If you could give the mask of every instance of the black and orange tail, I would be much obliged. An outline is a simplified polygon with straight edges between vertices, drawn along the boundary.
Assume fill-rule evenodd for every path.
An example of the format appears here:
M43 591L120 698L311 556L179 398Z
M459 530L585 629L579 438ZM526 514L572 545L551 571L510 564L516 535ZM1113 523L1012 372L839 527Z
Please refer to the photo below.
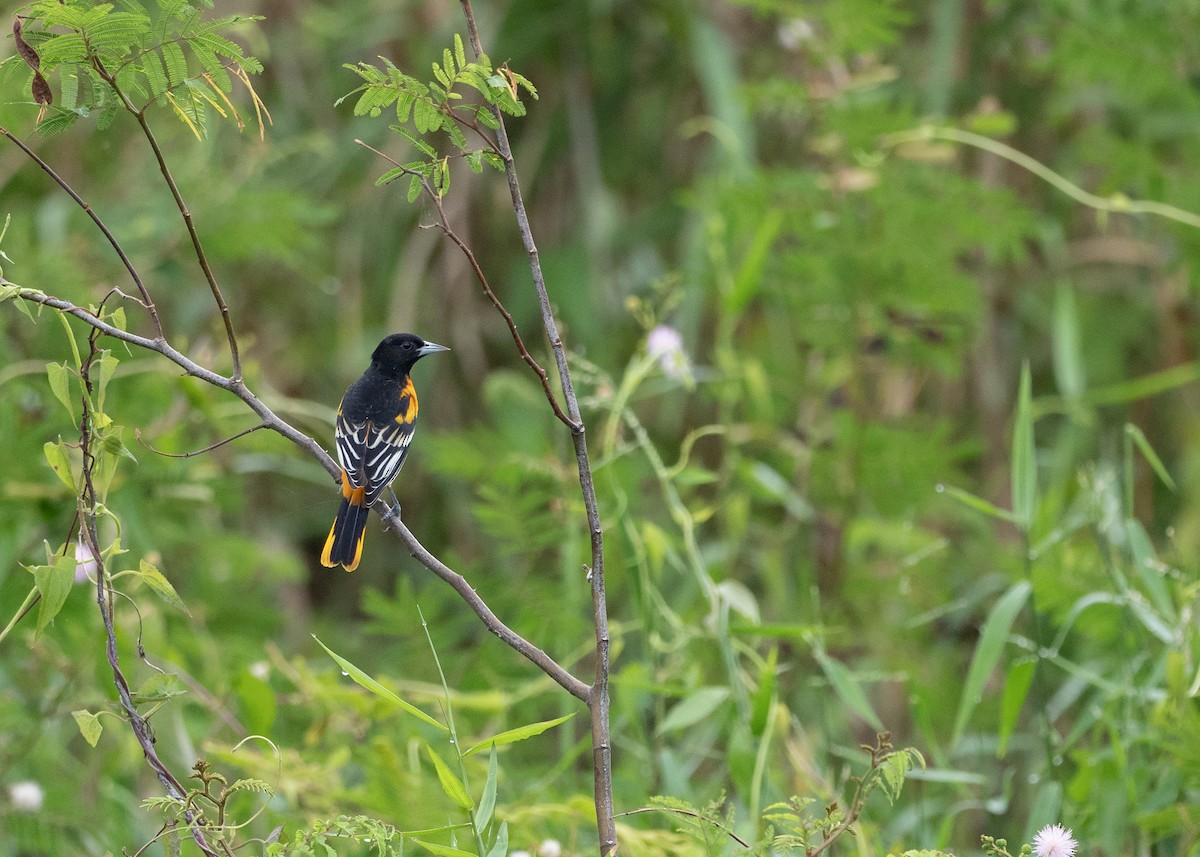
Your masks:
M356 570L361 558L368 515L368 507L365 501L365 488L352 488L343 471L343 498L336 517L325 543L321 558L322 564L327 567L343 566L347 572Z

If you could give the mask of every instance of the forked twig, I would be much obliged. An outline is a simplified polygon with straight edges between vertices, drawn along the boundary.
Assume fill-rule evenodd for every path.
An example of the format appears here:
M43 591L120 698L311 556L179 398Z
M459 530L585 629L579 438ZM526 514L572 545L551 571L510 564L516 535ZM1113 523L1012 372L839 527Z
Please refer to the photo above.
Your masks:
M413 557L453 588L474 611L492 633L536 665L552 679L575 697L586 703L589 697L590 687L562 667L542 650L523 638L500 621L465 578L443 563L423 546L402 521L396 508L380 513L385 526L392 528L408 546Z
M355 143L377 155L402 172L419 180L426 195L432 201L438 216L437 226L447 238L453 242L465 256L485 295L504 319L522 359L539 378L545 394L557 418L574 431L577 427L576 423L563 412L551 387L547 372L530 354L520 334L513 317L492 289L488 280L471 249L451 227L440 197L422 174L403 165L384 153L361 140L356 138Z
M496 122L496 141L504 166L514 213L528 260L545 330L555 358L576 456L579 479L590 533L591 565L587 570L592 594L596 649L595 677L588 699L593 745L594 795L601 855L607 857L616 853L618 848L613 801L609 698L608 692L610 648L604 572L603 533L588 452L584 426L568 363L567 356L549 297L524 202L502 111L493 103L490 108ZM470 43L476 58L484 54L470 0L460 0L467 25Z
M26 144L4 127L0 127L0 134L7 138L12 142L44 172L81 207L109 242L132 279L140 294L142 303L150 314L157 334L161 339L164 335L163 328L156 307L140 276L117 240L90 205L43 159Z
M97 341L101 331L94 327L89 336L89 352L81 367L80 374L86 393L81 396L80 447L82 454L82 483L78 501L78 512L80 520L80 538L84 540L96 565L96 600L105 627L107 660L112 671L120 705L149 765L172 798L183 801L188 791L159 757L154 746L155 738L147 720L140 715L133 701L129 684L120 666L108 576L96 528L96 514L97 498L93 475L95 464L90 407L93 385L90 370L99 352ZM209 857L218 857L218 853L208 841L202 828L203 819L189 809L185 813L191 835L202 852Z
M146 448L155 454L166 458L185 459L204 454L254 432L268 427L268 425L264 422L216 442L200 449L183 453L169 453L159 450L152 446L142 438L140 429L135 429L135 438Z
M196 363L163 340L149 339L113 326L89 311L64 300L25 288L16 297L75 316L99 333L159 354L182 368L185 373L237 396L262 420L261 425L252 429L267 428L283 436L313 456L335 480L340 479L340 467L322 446L278 416L242 383L214 372ZM502 623L463 577L432 555L402 523L398 528L389 512L381 515L395 530L415 558L454 588L495 635L520 654L531 660L574 696L586 701L589 688L541 650ZM7 281L0 277L0 286Z
M146 117L145 109L139 109L119 86L114 76L109 75L97 58L93 64L97 71L118 97L126 110L134 116L151 148L162 175L172 195L190 237L197 260L222 317L232 361L232 379L240 383L242 376L240 354L230 312L209 263L191 214Z
M55 309L63 313L77 318L106 335L135 346L158 353L182 368L186 374L234 394L240 399L270 428L307 451L319 460L332 477L340 479L340 469L326 451L314 440L301 432L279 417L238 379L221 375L193 361L164 339L152 339L115 327L88 310L65 300L30 289L24 289L17 294L18 298ZM9 282L0 277L0 285Z

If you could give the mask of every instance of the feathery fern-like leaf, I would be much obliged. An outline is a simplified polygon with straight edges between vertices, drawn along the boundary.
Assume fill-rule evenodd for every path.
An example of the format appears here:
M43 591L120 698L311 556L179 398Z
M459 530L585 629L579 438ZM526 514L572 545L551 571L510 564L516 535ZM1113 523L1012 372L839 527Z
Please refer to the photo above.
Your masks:
M173 89L178 87L189 77L187 61L182 49L178 43L171 41L163 43L160 49L168 80L168 87Z
M37 46L40 56L42 69L48 71L62 64L71 63L81 63L87 60L88 52L87 45L82 35L78 33L73 32L52 36Z
M65 132L74 125L79 118L79 113L75 110L68 110L55 106L51 106L45 119L37 125L38 132L44 136L51 136Z
M81 73L78 66L71 68L63 68L60 74L60 90L59 105L65 109L74 109L78 103L80 77Z
M148 51L142 57L141 70L149 86L151 95L162 103L162 97L169 87L166 71L159 55L153 51Z
M354 115L359 116L367 115L380 116L383 108L391 105L399 95L394 89L384 86L368 86L358 100L354 108Z
M96 53L114 57L124 57L141 47L144 41L150 34L150 21L145 16L127 12L113 12L96 19L83 29L84 38Z
M228 72L220 58L213 51L196 39L187 41L188 46L200 65L222 91L227 93L232 90L232 81Z

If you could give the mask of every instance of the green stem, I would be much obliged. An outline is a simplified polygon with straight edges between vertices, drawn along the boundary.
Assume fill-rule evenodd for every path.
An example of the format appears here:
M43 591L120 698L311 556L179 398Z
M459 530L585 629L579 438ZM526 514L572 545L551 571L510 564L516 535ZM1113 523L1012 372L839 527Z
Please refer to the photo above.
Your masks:
M29 593L10 621L0 633L0 642L2 642L20 620L36 602L40 596L37 587L33 586Z
M1036 588L1033 576L1033 563L1029 535L1028 531L1021 529L1021 544L1024 568L1030 587L1029 602L1032 619L1035 653L1035 661L1033 679L1036 690L1037 706L1042 726L1043 740L1048 774L1057 781L1052 725L1046 706L1048 695L1044 687L1043 669L1045 645L1038 610L1036 604Z
M418 605L418 614L438 672L444 694L446 722L450 743L458 763L460 777L464 789L470 794L469 782L464 760L456 730L448 685L426 621ZM476 823L476 810L473 806L468 812L471 827L479 855L486 853L482 837L482 832Z
M1031 173L1081 204L1103 213L1148 214L1159 216L1200 230L1200 215L1166 203L1132 199L1121 193L1116 193L1106 197L1086 191L1034 158L994 139L956 128L933 126L922 126L915 129L887 135L880 140L881 148L893 148L906 143L926 142L935 140L972 146L1000 157Z

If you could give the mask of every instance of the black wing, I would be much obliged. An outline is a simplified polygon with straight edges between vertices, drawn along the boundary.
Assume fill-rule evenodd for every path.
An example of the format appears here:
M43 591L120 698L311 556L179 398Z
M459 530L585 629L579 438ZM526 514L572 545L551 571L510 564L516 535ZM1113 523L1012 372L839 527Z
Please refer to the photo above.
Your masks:
M372 421L352 422L339 413L336 423L335 435L339 460L353 488L365 488L365 501L368 506L372 505L401 469L415 430L415 420L396 419L377 426Z

